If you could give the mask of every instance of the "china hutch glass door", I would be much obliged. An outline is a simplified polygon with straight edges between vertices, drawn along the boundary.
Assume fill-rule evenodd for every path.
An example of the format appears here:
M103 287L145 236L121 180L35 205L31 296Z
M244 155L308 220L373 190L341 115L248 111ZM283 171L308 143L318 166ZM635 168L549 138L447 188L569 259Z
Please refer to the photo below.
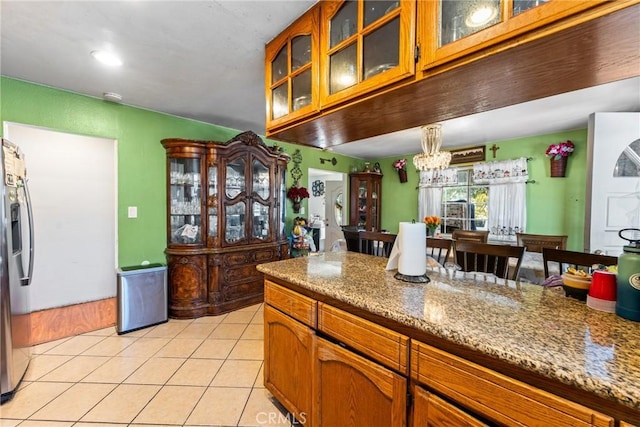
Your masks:
M175 244L202 244L201 202L202 198L200 160L199 158L170 158L170 235L169 242Z
M236 243L246 239L246 213L247 209L246 202L246 179L245 162L244 158L236 158L226 163L226 168L225 199L224 203L225 215L225 222L224 226L226 243Z
M209 166L208 171L208 189L207 193L208 217L208 229L209 227L208 235L213 243L218 235L218 178L217 174L218 170L217 166Z
M252 179L253 183L252 194L252 209L253 213L252 218L253 239L268 240L270 232L270 205L268 201L270 197L270 190L271 186L270 177L270 171L268 167L258 159L253 158Z

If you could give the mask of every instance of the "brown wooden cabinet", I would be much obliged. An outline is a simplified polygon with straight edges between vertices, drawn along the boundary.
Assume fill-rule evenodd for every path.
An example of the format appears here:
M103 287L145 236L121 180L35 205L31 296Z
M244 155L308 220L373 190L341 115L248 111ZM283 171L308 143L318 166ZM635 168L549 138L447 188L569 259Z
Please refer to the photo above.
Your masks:
M439 0L439 1L418 1L418 44L421 50L420 68L425 70L455 59L487 48L527 32L553 23L561 19L602 4L605 0L492 0L480 3L476 1L463 0L454 2Z
M311 30L319 39L318 67L319 101L317 110L303 120L292 111L280 121L267 123L267 137L322 148L503 107L636 76L637 72L638 45L635 28L638 1L574 0L491 0L480 2L467 0L329 1L318 2L320 10L319 24ZM272 90L280 84L268 77L266 97L269 105L273 96ZM267 74L271 66L272 55L267 60ZM537 89L523 91L522 87ZM382 110L386 119L380 120ZM596 39L599 43L585 43Z
M210 141L196 141L180 139L163 139L162 143L167 153L167 254L169 286L169 316L177 318L191 318L209 314L218 314L263 301L262 275L255 268L257 264L282 259L288 252L288 243L284 230L285 200L284 193L287 158L265 146L258 136L251 132L245 132L225 143Z
M381 227L381 194L382 174L374 172L362 172L350 174L350 218L349 225L354 226L369 231L380 231Z
M415 72L414 51L415 4L412 0L349 1L322 1L320 24L320 68L321 82L320 86L321 104L323 108L333 105L412 76Z
M413 338L411 328L403 327L403 333L363 318L358 315L302 294L274 282L269 276L265 282L265 385L288 410L296 415L302 424L317 426L378 426L479 427L487 425L578 425L598 427L614 427L614 418L588 407L546 391Z
M266 124L267 128L275 128L319 112L319 4L313 7L270 42L266 45L265 82L267 105L267 117Z

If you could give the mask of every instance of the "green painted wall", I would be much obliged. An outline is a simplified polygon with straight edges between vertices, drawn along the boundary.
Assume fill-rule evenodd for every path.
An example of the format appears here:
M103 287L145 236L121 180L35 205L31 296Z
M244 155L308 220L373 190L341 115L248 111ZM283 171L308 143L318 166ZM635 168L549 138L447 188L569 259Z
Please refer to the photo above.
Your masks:
M62 132L116 139L118 148L118 262L120 266L140 264L144 259L153 262L165 262L166 233L165 152L160 143L160 139L172 137L225 141L230 139L241 131L123 105L113 104L102 100L9 78L0 77L0 122L8 121L42 127ZM278 142L290 155L297 147L301 150L303 157L302 169L305 174L300 182L307 182L307 167L320 167L346 173L354 159L344 156L334 155L339 160L335 167L330 164L319 166L319 153L324 157L333 157L333 153L323 153L315 149ZM127 218L127 206L138 206L138 219ZM289 225L294 217L291 204L287 202ZM291 177L287 176L287 187L291 185ZM264 140L270 146L276 141Z
M568 234L568 250L584 251L584 228L585 220L587 129L580 129L572 131L495 142L500 148L496 153L496 160L504 160L526 156L534 158L529 162L529 179L537 181L527 185L527 232L539 234ZM378 159L384 173L382 193L382 227L397 233L399 222L405 221L418 220L417 193L419 174L412 166L408 167L408 182L401 185L397 173L391 164L400 157ZM566 178L551 178L549 160L544 154L548 145L570 139L576 146L574 153L569 157ZM494 142L486 143L488 161L494 160L488 148L492 146ZM413 154L405 156L411 162Z
M173 137L226 141L242 131L127 106L109 103L102 100L8 78L3 76L0 80L0 121L8 121L49 128L57 131L116 139L118 143L118 261L121 266L138 264L143 260L154 262L165 262L163 251L166 245L165 188L165 153L159 141L164 138ZM587 133L585 129L575 131L495 142L501 148L497 152L496 161L530 155L530 178L537 182L528 186L528 231L532 233L569 235L568 249L583 250L585 197L586 193L586 155ZM409 182L402 185L392 164L398 157L374 160L380 163L384 175L383 186L382 227L396 233L400 221L418 220L417 195L418 172L408 167ZM308 167L349 173L353 167L362 170L363 160L302 146L265 140L268 145L279 144L290 154L299 148L303 159L300 166L303 172L300 184L308 182ZM549 178L549 161L544 155L547 145L571 139L576 145L576 150L569 160L567 178ZM127 219L127 206L138 206L139 218ZM287 200L287 225L290 230L294 216L291 202ZM330 163L321 164L320 158L337 158L335 167ZM287 188L292 185L292 177L287 175ZM302 204L308 212L307 200ZM413 155L406 155L410 162ZM493 160L490 152L487 160Z
M300 165L303 174L299 181L299 185L307 188L309 175L307 170L310 168L321 169L341 173L350 173L352 166L362 170L363 161L359 159L313 148L291 144L287 144L276 142L279 145L283 145L286 151L290 156L294 153L296 149L299 149L302 157L302 161ZM291 201L287 199L287 210L286 214L287 222L287 230L291 230L294 218L300 216L306 217L308 213L308 199L304 199L301 205L305 210L305 215L293 213L293 206ZM294 180L288 172L286 179L286 187L288 188L292 185ZM321 163L320 158L329 159L335 158L337 162L335 166L329 162ZM289 172L294 167L293 162L290 162L288 166ZM310 188L307 189L311 192Z

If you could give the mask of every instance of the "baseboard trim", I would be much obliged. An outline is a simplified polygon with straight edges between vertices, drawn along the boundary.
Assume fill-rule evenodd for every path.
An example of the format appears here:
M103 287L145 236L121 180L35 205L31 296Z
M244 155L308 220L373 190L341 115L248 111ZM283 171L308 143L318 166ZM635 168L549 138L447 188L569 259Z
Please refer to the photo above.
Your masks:
M32 335L31 339L32 345L39 344L100 329L115 326L117 312L116 297L43 310L31 313L31 327Z

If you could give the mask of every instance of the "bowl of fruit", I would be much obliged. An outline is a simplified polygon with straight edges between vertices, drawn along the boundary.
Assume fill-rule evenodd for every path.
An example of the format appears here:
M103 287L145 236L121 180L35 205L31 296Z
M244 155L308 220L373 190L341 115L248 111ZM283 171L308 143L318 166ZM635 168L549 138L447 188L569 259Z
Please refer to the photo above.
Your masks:
M591 286L592 276L585 271L576 269L572 267L568 269L566 273L562 275L563 287L567 296L585 301L590 287Z

